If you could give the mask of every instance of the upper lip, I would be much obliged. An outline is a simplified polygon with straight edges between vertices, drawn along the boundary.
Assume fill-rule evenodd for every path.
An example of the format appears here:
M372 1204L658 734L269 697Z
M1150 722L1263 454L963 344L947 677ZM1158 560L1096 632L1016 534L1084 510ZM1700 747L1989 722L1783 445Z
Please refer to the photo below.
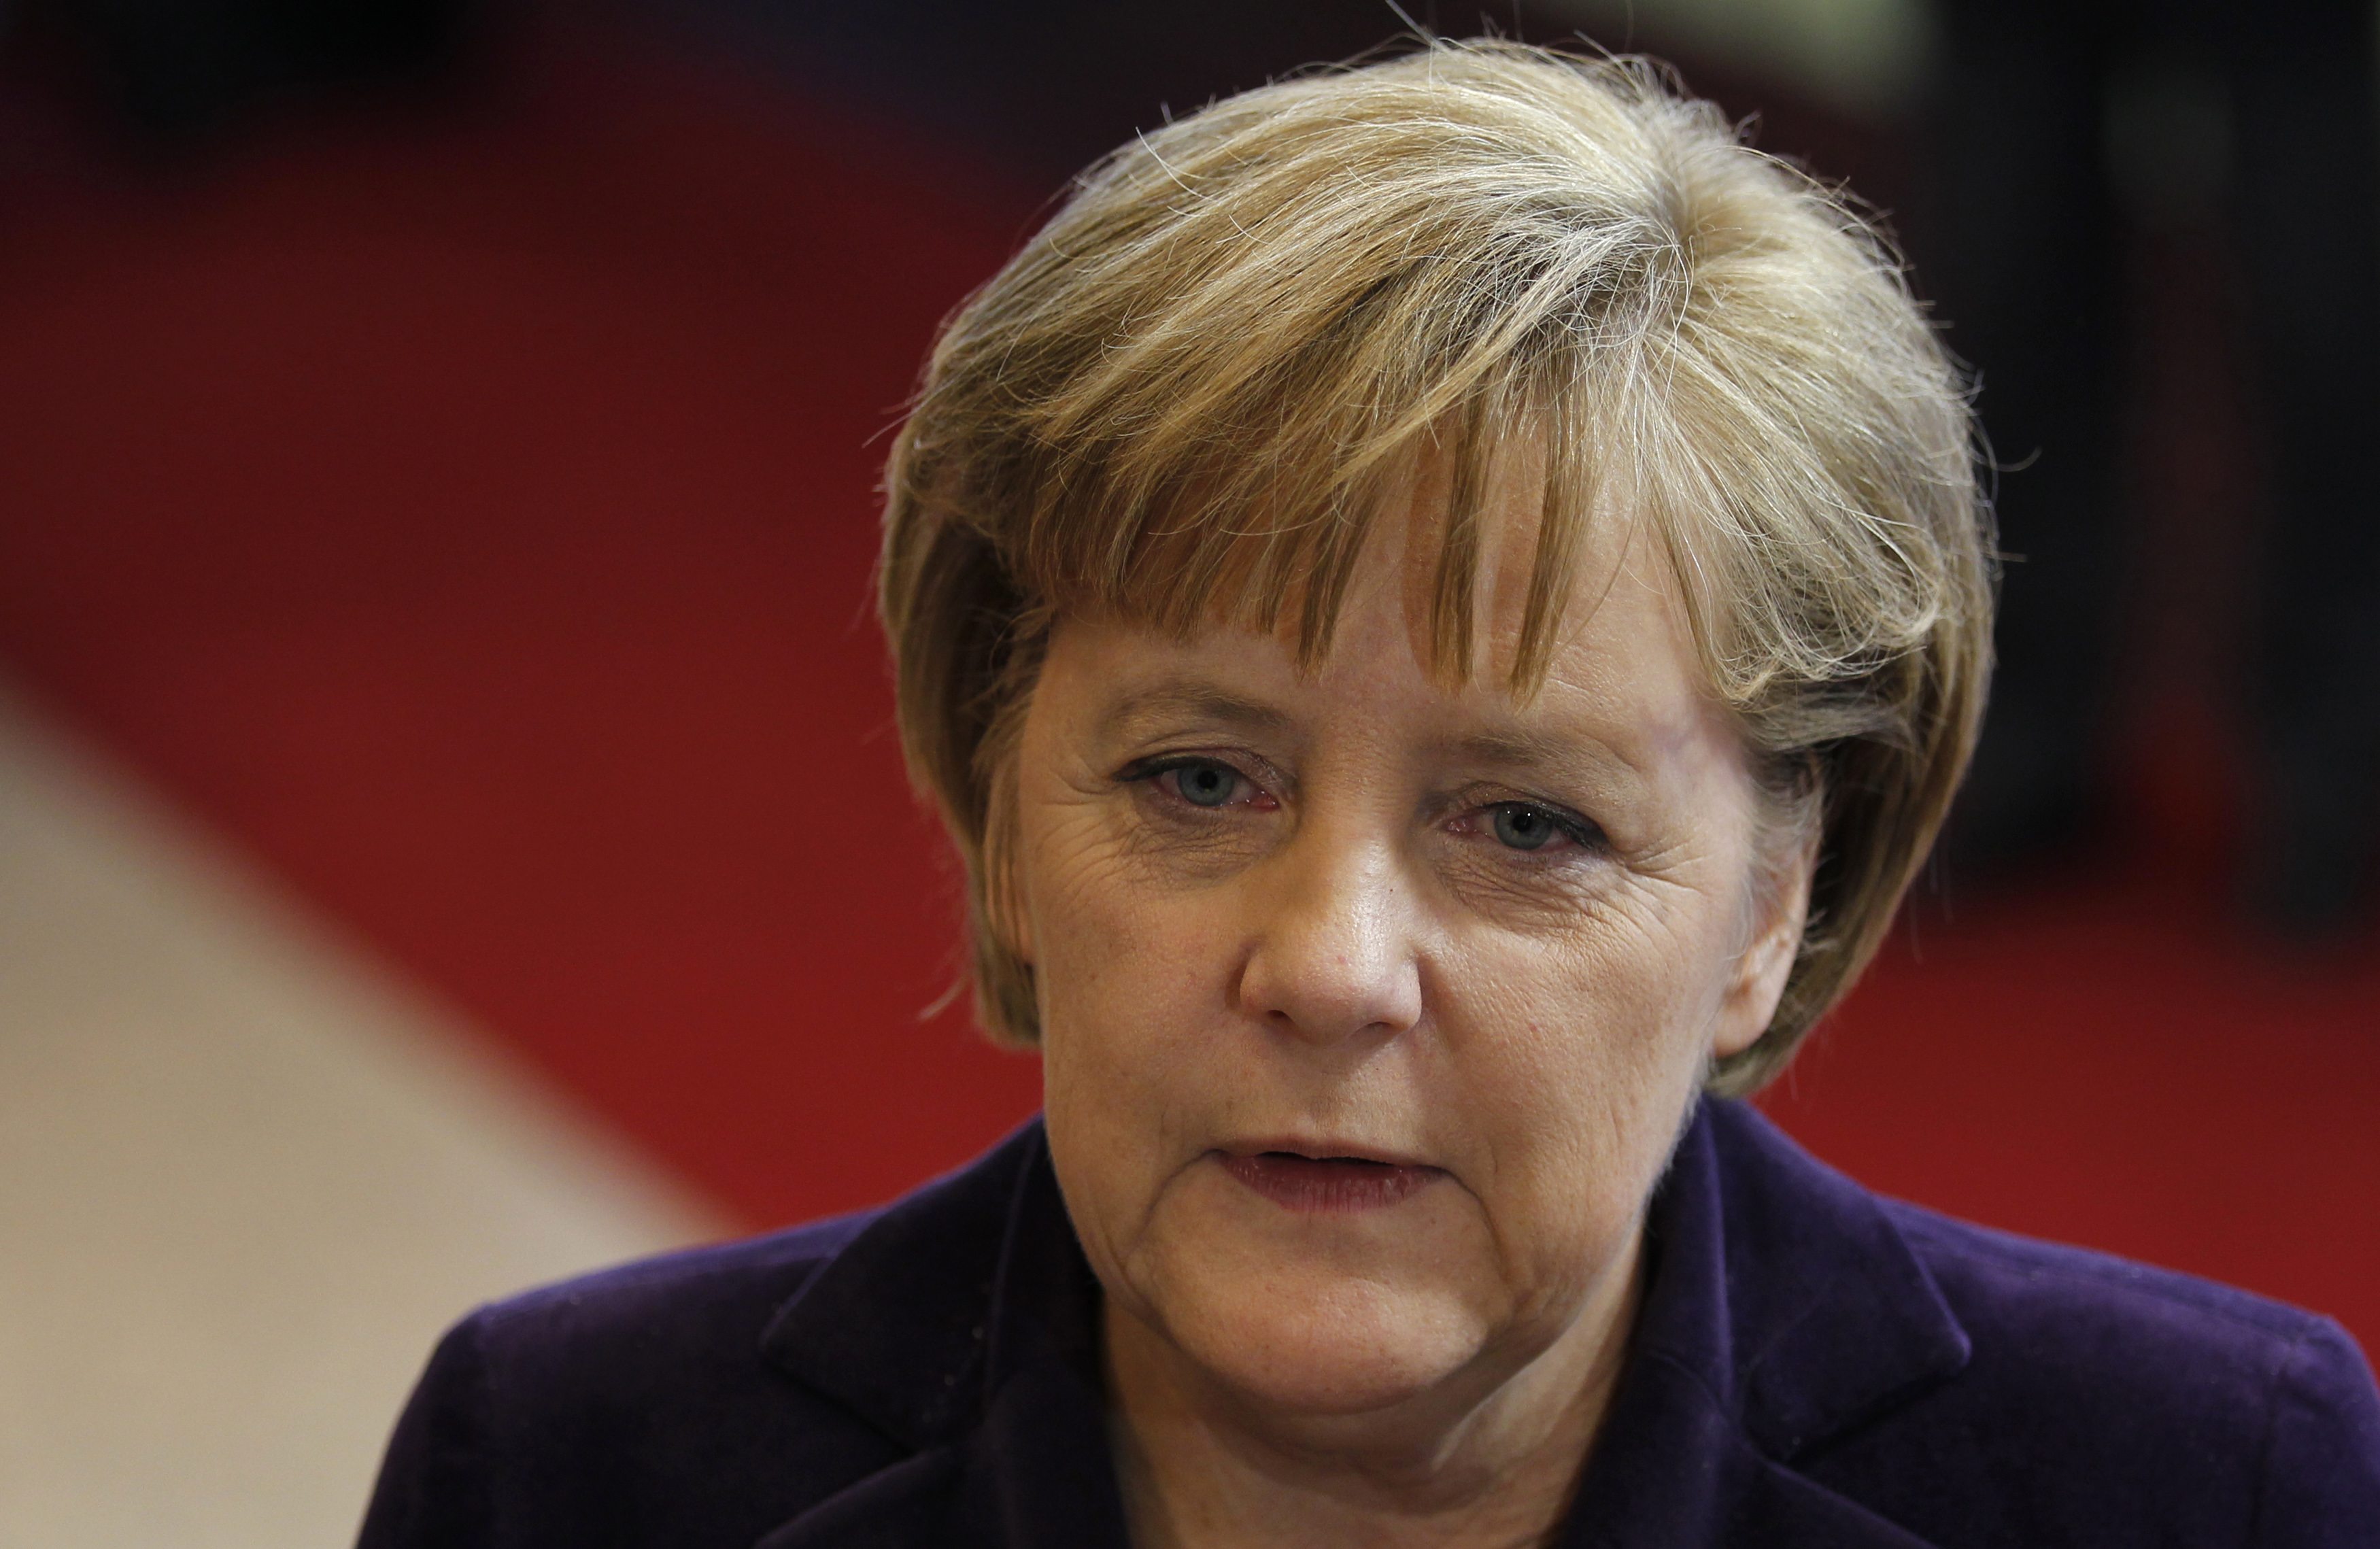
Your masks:
M1362 1143L1308 1136L1269 1136L1228 1142L1215 1148L1227 1156L1238 1157L1253 1156L1269 1152L1293 1155L1315 1160L1354 1160L1402 1167L1428 1167L1432 1165L1411 1154Z

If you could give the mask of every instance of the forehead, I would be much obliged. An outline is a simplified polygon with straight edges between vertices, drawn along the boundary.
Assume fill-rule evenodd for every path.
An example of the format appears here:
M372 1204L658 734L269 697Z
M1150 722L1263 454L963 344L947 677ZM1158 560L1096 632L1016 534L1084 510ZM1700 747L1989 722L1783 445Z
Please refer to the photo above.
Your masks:
M1393 571L1432 670L1460 679L1486 660L1523 685L1535 684L1578 587L1582 549L1606 547L1609 525L1633 533L1637 476L1600 423L1603 394L1582 387L1561 402L1513 386L1350 442L1332 441L1330 423L1306 425L1308 445L1245 444L1228 458L1229 477L1209 466L1156 462L1123 483L1101 474L1036 514L1011 536L1004 557L1025 593L1052 619L1075 613L1112 617L1188 637L1221 623L1278 633L1310 667L1329 654L1359 572ZM1479 648L1492 634L1504 636L1500 659Z
M1499 479L1480 503L1470 660L1441 662L1433 615L1447 513L1445 482L1415 479L1382 508L1348 575L1328 648L1315 660L1300 659L1290 619L1265 630L1220 607L1202 628L1167 632L1122 613L1068 622L1099 636L1091 674L1104 681L1099 715L1120 736L1151 723L1188 719L1290 732L1339 717L1369 737L1398 736L1529 765L1587 747L1646 770L1667 762L1687 745L1733 739L1731 723L1706 688L1671 569L1642 524L1615 519L1588 522L1579 534L1568 586L1538 682L1514 688L1508 670L1519 649L1537 549L1538 502L1525 475Z

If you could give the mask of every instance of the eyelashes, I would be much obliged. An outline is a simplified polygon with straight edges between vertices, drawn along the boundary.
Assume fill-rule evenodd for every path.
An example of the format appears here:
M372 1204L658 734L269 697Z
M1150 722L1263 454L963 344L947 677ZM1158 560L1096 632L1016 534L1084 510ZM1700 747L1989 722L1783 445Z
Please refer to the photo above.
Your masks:
M1435 826L1452 833L1481 836L1516 857L1551 860L1583 853L1608 853L1611 844L1600 826L1572 810L1543 800L1514 798L1480 800L1485 793L1464 793L1441 805L1453 815L1438 818ZM1114 777L1120 784L1147 786L1174 809L1174 816L1192 820L1240 809L1267 813L1279 810L1281 803L1258 780L1229 760L1210 754L1159 755L1129 765Z
M1504 848L1525 853L1560 853L1564 844L1593 850L1608 849L1608 841L1599 827L1576 814L1536 802L1502 800L1465 813L1457 822L1475 822L1484 817L1486 830Z
M1126 768L1116 777L1121 783L1151 785L1182 805L1200 812L1220 812L1237 805L1268 812L1279 809L1279 801L1249 775L1226 760L1208 756L1172 755L1145 759Z

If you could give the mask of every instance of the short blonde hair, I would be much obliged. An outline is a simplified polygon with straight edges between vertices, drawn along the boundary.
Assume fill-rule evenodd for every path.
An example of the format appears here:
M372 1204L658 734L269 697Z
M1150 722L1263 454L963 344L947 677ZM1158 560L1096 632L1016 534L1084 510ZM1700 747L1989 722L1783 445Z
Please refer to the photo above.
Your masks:
M1123 148L1094 167L1030 243L947 321L889 460L880 607L896 660L899 723L913 777L938 805L967 869L978 1015L994 1038L1029 1042L1038 1034L1033 974L993 928L1011 842L1014 742L1053 619L1082 609L1186 635L1227 617L1286 634L1308 666L1326 654L1345 584L1385 493L1428 458L1450 487L1427 626L1438 671L1470 671L1480 502L1499 454L1524 442L1544 471L1542 514L1511 687L1534 690L1572 595L1581 529L1613 511L1647 522L1678 575L1702 665L1777 789L1817 824L1813 911L1779 1011L1760 1040L1711 1072L1713 1091L1747 1092L1772 1075L1875 952L1946 811L1975 737L1988 671L1993 567L1964 393L1886 243L1835 194L1751 148L1711 104L1684 97L1655 66L1488 42L1434 42L1403 58L1303 75L1222 101Z

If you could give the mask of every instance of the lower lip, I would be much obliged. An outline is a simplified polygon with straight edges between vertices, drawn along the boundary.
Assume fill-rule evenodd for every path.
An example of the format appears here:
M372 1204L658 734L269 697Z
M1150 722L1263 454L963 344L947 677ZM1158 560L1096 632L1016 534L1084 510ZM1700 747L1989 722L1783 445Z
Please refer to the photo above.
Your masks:
M1250 1190L1288 1210L1319 1214L1349 1214L1389 1207L1407 1199L1444 1175L1439 1168L1347 1159L1319 1160L1285 1153L1269 1152L1247 1156L1221 1156L1223 1170Z

